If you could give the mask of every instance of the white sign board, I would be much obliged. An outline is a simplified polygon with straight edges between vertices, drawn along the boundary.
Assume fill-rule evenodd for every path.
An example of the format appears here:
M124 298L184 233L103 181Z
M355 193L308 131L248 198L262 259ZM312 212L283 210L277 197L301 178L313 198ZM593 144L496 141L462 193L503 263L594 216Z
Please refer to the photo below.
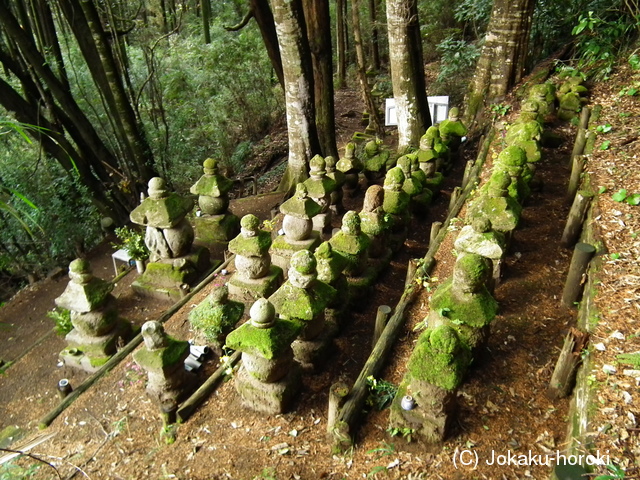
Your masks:
M441 122L448 118L449 104L449 96L429 96L428 99L429 110L433 124ZM397 120L395 102L395 98L389 98L385 100L385 126L397 126Z

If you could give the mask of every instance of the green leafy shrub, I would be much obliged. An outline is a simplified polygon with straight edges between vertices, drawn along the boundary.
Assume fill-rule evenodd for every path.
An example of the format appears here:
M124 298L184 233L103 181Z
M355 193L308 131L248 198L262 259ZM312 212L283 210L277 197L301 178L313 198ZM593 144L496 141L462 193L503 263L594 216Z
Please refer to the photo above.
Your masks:
M115 233L120 242L117 244L113 244L113 248L123 248L133 260L146 260L149 256L149 251L145 243L143 235L137 231L127 227L115 228Z
M67 309L57 307L47 312L47 316L55 322L54 330L58 336L66 336L74 328L72 323L70 317L71 312Z

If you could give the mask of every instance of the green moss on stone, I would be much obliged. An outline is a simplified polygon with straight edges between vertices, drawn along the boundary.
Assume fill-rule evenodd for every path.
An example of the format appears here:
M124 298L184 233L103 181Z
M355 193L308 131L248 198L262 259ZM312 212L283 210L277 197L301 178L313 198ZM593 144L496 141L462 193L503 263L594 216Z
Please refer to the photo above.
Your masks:
M148 197L137 207L130 214L131 221L140 225L150 225L159 228L174 228L193 208L193 201L189 198L180 196L174 193L170 193L167 197L156 199Z
M316 318L330 303L336 294L335 289L322 281L316 280L314 284L308 289L295 287L288 281L279 288L269 299L281 317L289 319L294 319L308 322Z
M273 326L269 328L257 328L248 322L243 325L229 334L226 339L226 346L231 349L240 351L259 356L271 360L280 357L287 349L291 347L291 343L296 339L303 327L303 325L300 321L281 318L277 320Z
M189 321L194 329L201 331L207 341L214 343L219 342L221 336L230 332L243 315L245 304L229 300L223 304L215 304L210 298L206 298L189 313Z
M272 242L270 233L262 230L259 230L257 235L253 237L245 237L241 234L237 236L229 242L228 248L232 253L244 256L262 256L268 252Z
M424 381L449 391L455 390L461 384L471 360L470 351L463 345L454 329L448 326L444 325L435 328L425 330L419 339L408 363L408 371L411 378Z
M188 341L183 341L172 338L174 337L166 336L167 346L156 350L151 351L146 348L143 348L134 353L134 360L141 366L146 369L158 371L165 368L173 366L182 361L186 353L190 347Z
M452 286L452 278L442 283L434 293L430 305L430 309L438 312L443 316L449 319L452 327L462 323L475 328L481 328L490 324L494 319L498 309L498 304L485 287L483 286L480 292L461 296L456 295L453 291Z

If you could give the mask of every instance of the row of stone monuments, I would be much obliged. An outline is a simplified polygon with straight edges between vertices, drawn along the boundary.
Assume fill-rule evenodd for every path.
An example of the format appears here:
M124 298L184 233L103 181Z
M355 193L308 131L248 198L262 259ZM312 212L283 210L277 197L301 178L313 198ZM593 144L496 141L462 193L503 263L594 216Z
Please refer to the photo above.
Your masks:
M323 242L331 228L331 216L342 213L342 192L353 195L360 173L374 181L371 158L356 159L354 144L347 145L345 156L337 162L332 158L314 157L310 163L310 178L297 186L295 195L280 206L283 222L282 234L273 239L270 233L260 229L260 220L252 214L239 219L228 211L231 181L219 173L215 160L204 161L204 174L190 191L198 197L199 215L194 218L195 232L187 216L194 209L191 199L167 191L163 178L150 180L148 195L130 215L132 222L145 227L145 242L150 251L150 261L144 273L132 284L135 291L142 295L175 300L187 294L192 283L211 267L207 246L223 245L235 254L235 271L226 285L216 290L190 313L191 324L219 355L224 345L243 352L243 365L235 383L246 405L263 412L276 413L286 410L299 389L301 369L314 370L321 364L349 306L363 298L405 240L411 212L424 213L443 178L436 165L450 163L449 148L437 132L440 152L423 155L435 142L425 142L417 152L405 155L392 162L375 140L377 153L385 158L374 172L384 177L384 186L373 184L367 189L362 212L345 212L339 232ZM70 265L70 283L56 304L70 310L74 329L67 337L68 347L60 354L66 364L94 372L115 353L117 344L130 338L131 325L118 316L111 284L93 277L87 261L77 260ZM159 322L148 322L142 329L146 348L136 353L135 360L149 372L148 392L164 412L173 412L191 380L182 365L189 352L188 343L167 336ZM235 331L246 307L251 305L250 320ZM363 149L365 156L373 149Z
M391 406L390 423L391 428L412 429L415 437L427 443L441 442L447 434L456 408L456 394L473 360L487 343L490 327L499 306L492 295L493 289L500 280L500 267L512 235L519 222L523 204L538 181L534 176L536 165L541 159L541 142L545 123L554 119L557 113L555 87L551 82L531 87L527 100L522 101L520 116L508 129L505 138L506 145L494 163L490 177L468 204L466 216L467 225L461 230L454 243L457 255L452 277L440 285L431 297L429 313L425 319L426 329L420 336L407 365L407 371ZM573 109L574 117L579 109Z

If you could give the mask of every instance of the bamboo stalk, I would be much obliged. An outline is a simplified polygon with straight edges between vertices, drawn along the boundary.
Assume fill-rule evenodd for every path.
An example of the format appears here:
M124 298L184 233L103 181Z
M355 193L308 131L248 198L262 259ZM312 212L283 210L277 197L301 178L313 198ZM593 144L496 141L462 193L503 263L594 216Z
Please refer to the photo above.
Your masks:
M379 339L386 326L389 316L392 310L390 306L384 305L378 306L376 318L373 338L372 347L376 347L375 346Z
M584 169L584 166L586 162L586 155L575 155L573 158L572 167L569 184L566 198L568 202L572 202L580 185L581 181L581 175Z
M201 403L205 401L217 387L222 378L224 377L228 368L234 366L240 359L241 355L241 351L235 351L231 356L227 363L223 364L186 400L181 404L177 411L177 420L181 423L186 421L198 407Z
M570 309L579 298L582 292L583 286L582 278L586 271L590 261L596 250L594 246L586 243L578 243L575 247L570 266L562 297L562 304L566 307Z
M585 129L588 127L589 121L591 114L591 109L587 106L583 106L582 109L580 117L579 126L580 129Z
M587 130L584 128L579 128L575 140L570 159L570 163L572 163L574 158L578 155L583 155L586 143L586 136Z
M593 194L584 190L580 190L576 194L571 208L568 217L562 237L560 242L563 247L570 248L575 244L579 237L585 215L589 207Z
M572 327L567 335L553 373L550 382L547 392L547 397L552 400L568 396L572 391L578 366L582 363L582 353L588 341L589 335L587 332L583 332Z

